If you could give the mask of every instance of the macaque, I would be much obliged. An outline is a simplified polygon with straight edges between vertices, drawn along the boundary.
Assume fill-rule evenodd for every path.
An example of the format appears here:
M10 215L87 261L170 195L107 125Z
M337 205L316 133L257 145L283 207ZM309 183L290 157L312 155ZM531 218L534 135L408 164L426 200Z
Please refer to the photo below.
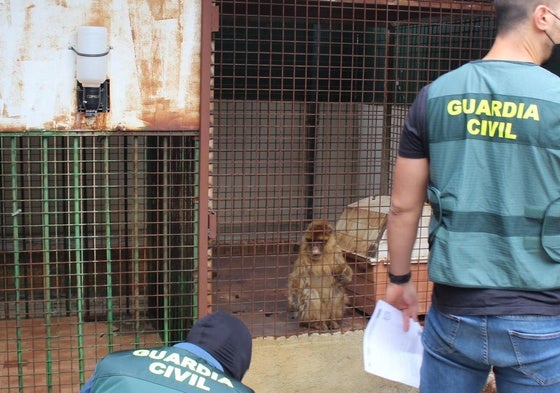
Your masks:
M339 329L339 322L343 316L348 299L345 288L352 278L352 270L344 258L341 250L337 243L333 228L325 219L311 222L304 234L300 246L299 255L294 264L293 270L290 274L288 280L288 297L289 309L296 313L299 323L321 330Z

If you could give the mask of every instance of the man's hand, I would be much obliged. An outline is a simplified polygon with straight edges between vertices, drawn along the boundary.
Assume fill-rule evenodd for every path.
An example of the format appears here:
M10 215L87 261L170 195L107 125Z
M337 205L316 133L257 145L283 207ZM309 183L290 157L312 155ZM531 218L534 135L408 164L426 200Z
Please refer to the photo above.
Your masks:
M415 321L418 321L418 302L416 289L412 281L405 284L395 284L389 283L386 290L386 301L394 307L402 311L403 317L404 331L408 331L410 326L410 317Z

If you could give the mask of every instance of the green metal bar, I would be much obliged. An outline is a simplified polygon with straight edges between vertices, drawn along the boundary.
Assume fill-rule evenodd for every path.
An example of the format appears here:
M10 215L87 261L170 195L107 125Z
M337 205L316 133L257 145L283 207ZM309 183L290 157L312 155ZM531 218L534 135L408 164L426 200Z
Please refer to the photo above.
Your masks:
M85 377L84 332L84 290L83 286L84 282L84 269L82 237L82 217L80 180L81 176L80 159L80 151L79 138L81 138L77 136L73 138L73 180L74 202L74 226L76 266L76 287L77 291L76 295L77 319L78 360L79 380L81 384L85 382Z
M187 297L182 295L186 293L186 282L185 280L187 264L186 252L185 248L187 235L184 231L177 231L175 225L171 225L174 240L173 247L177 249L178 253L174 254L178 260L173 261L172 268L174 272L172 286L173 300L172 304L176 311L172 313L173 324L172 322L172 337L173 341L177 341L177 334L181 329L182 323L186 322L186 308L185 308ZM182 170L180 184L176 184L178 176L172 174L173 182L172 187L184 189L184 178L188 176L187 165L184 142L184 138L173 138L172 145L181 149L178 152L171 155L173 161L180 161L180 164L175 163L172 168L173 171L177 171L179 167ZM185 210L182 203L172 202L173 207ZM180 214L181 220L185 220L188 215L186 211ZM176 195L174 190L171 195ZM174 243L178 240L179 244Z
M114 331L113 326L114 321L113 314L113 294L112 289L113 285L112 280L112 253L111 230L111 211L110 206L111 202L110 198L109 159L109 138L104 136L104 189L105 211L106 244L107 262L106 274L107 286L107 308L108 348L109 352L113 352Z
M11 157L12 203L14 255L14 277L15 301L16 337L17 357L18 379L18 387L20 393L24 393L24 387L23 368L24 364L23 355L23 339L21 323L21 295L20 291L21 281L20 261L21 255L20 256L19 219L19 215L21 211L18 204L18 188L17 155L18 151L17 144L18 137L13 136L11 139Z
M135 331L135 343L137 348L140 344L141 337L140 294L140 282L139 278L140 274L140 249L139 228L140 224L139 213L139 145L138 141L139 139L136 135L133 139L133 222L133 252L134 256L133 261L133 292Z
M169 195L168 172L169 158L168 154L169 144L169 137L163 137L163 149L162 160L163 166L162 175L163 179L162 183L163 189L162 216L163 260L163 318L164 322L163 327L163 337L164 345L170 345L170 293L169 289L170 285L169 258L169 236L168 232L169 220L169 214L168 199Z
M196 234L198 217L197 211L194 207L187 204L185 208L184 218L191 217L187 211L190 207L192 214L191 224L194 232L191 239L187 233L181 233L180 257L181 265L180 279L178 292L179 298L178 305L180 308L178 314L181 319L178 324L178 328L184 332L186 328L190 328L193 315L193 305L197 304L198 300L195 286L194 286L192 277L193 267L196 263L197 253L196 246L198 242L198 238ZM191 147L191 139L187 140L187 136L181 139L181 160L185 163L180 167L184 168L184 172L183 179L193 179L193 200L197 200L198 195L197 188L197 184L198 178L192 173L196 171L196 161L198 158L195 142ZM194 248L190 248L191 241ZM185 146L189 147L186 150Z
M43 236L42 242L43 254L44 297L45 307L44 313L46 338L45 336L45 345L47 389L49 393L53 393L53 374L52 343L51 339L52 335L52 325L51 314L52 316L50 269L50 233L49 210L49 141L47 137L42 137L42 144L42 208L43 222L42 226Z
M200 168L199 160L200 158L200 140L195 140L194 175L193 173L194 181L194 200L199 202L194 204L193 219L194 223L193 228L193 264L194 262L193 272L199 272L199 235L200 237L199 228L199 212L200 190L199 178ZM198 307L199 303L199 280L193 280L193 290L194 296L192 304L193 306L193 315L196 319L199 315L199 311ZM202 279L206 279L206 277L202 277ZM194 276L198 278L198 275Z

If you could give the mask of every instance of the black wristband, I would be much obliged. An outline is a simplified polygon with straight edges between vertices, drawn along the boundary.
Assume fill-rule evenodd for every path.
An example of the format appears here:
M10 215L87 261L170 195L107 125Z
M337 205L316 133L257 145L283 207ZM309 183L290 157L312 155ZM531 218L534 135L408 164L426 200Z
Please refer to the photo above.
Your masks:
M390 283L397 284L405 284L409 282L411 278L411 272L408 273L403 275L394 275L389 272L388 274Z

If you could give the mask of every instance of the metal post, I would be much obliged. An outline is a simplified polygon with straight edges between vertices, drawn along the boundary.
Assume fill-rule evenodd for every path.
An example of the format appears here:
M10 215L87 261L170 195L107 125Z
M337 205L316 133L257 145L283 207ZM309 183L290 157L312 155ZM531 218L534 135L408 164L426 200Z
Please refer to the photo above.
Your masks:
M24 362L23 357L23 339L21 323L21 295L20 291L21 279L20 262L21 254L20 256L19 219L19 215L21 212L18 201L18 183L17 160L17 137L11 137L11 163L12 185L12 207L13 225L14 257L14 278L15 300L16 337L18 377L18 382L19 392L23 393L24 386L23 371Z
M107 324L108 348L109 352L113 352L113 342L114 338L113 325L114 321L113 316L113 294L112 271L112 253L111 230L111 207L109 169L109 139L106 135L103 139L104 155L104 190L105 212L105 225L106 247L106 269L107 299Z
M138 136L134 136L133 139L133 218L133 270L133 291L135 334L135 343L138 347L141 338L140 311L140 282L139 278L140 272L140 266L139 262L140 258L140 249L139 228L140 224L139 213L139 175L140 171L139 166L139 149Z
M80 155L81 155L79 142L80 138L76 136L73 139L73 166L74 210L75 261L76 267L76 283L77 297L76 302L78 323L77 324L78 356L79 379L81 384L85 382L84 340L84 331L83 327L84 321L84 290L83 286L84 282L83 260L82 229L82 206L80 181L81 177Z
M199 257L200 251L198 247L199 245L199 238L200 234L199 221L200 214L199 213L200 203L195 203L193 207L193 263L194 263L193 272L199 271ZM200 163L199 164L200 156L200 143L195 140L194 165L194 201L200 201L200 187L199 183ZM201 281L199 276L199 279L193 281L193 290L194 298L192 302L193 310L192 316L198 316L200 311L198 307L200 304L199 282ZM206 275L202 277L206 281Z
M169 137L163 137L162 156L162 205L161 203L162 211L162 243L163 251L162 255L163 259L163 285L163 339L164 345L170 345L170 290L170 274L169 269L170 265L169 260L169 232L168 228L169 224L169 191L168 176L169 158L168 154L169 144Z
M52 333L52 322L51 318L52 312L51 297L50 264L50 236L49 203L49 137L42 137L42 202L42 214L43 218L42 229L43 234L42 245L43 250L44 302L45 334L46 332L45 344L47 388L49 393L53 392L53 383L52 368L53 364L52 355L52 345L51 341Z

